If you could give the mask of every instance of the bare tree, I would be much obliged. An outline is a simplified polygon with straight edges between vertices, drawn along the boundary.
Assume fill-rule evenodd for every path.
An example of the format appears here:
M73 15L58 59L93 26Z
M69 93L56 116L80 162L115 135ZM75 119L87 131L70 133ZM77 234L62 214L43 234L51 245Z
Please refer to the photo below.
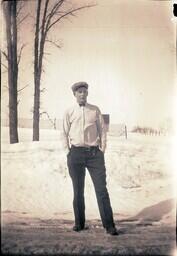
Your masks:
M17 49L17 1L4 1L3 4L5 17L6 27L7 49L7 56L4 52L4 54L6 57L8 64L8 79L9 99L9 127L10 143L17 143L18 141L18 121L17 100L17 92L18 70Z
M43 64L44 50L46 42L52 43L59 48L61 46L51 40L49 40L48 35L50 31L53 27L64 19L70 16L75 16L75 13L82 9L91 7L94 5L86 5L77 7L73 7L68 1L64 0L51 0L53 1L45 0L38 0L36 6L35 32L34 43L34 98L33 121L33 141L39 141L39 133L40 111L40 96L41 88L40 90L41 82L41 77L43 68Z
M19 65L21 58L22 52L25 46L23 43L19 51L17 45L18 28L23 21L27 16L22 17L22 20L19 19L20 15L19 15L23 7L23 2L16 0L12 0L10 1L2 1L3 8L4 12L6 32L6 39L7 49L5 52L3 48L2 54L7 61L7 67L3 62L2 65L7 72L8 76L8 81L9 105L9 131L10 143L18 143L19 139L18 138L18 88L17 90L18 84L18 75Z

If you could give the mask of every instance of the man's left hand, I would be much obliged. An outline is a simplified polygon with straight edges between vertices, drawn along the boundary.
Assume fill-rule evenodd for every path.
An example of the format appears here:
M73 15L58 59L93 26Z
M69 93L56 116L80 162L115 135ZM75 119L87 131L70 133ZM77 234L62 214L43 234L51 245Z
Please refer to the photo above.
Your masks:
M100 152L101 150L104 155L105 151L105 150L101 148L99 148L100 150Z

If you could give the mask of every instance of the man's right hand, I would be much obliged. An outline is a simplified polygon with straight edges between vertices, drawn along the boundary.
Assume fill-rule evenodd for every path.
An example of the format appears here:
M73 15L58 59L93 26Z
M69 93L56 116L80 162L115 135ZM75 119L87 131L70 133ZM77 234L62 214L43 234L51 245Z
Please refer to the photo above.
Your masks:
M70 149L69 149L65 150L66 157L67 156L68 156L70 152Z

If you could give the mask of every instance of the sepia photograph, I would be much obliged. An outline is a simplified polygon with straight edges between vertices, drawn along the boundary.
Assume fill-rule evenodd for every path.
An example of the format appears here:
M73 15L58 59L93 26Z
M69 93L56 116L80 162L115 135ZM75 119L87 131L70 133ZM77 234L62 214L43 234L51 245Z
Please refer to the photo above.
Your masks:
M177 256L176 243L176 191L177 177L176 173L177 131L176 44L177 1L169 0L1 0L1 30L0 34L1 44L1 251L2 255L63 255L67 256L138 255L162 255Z

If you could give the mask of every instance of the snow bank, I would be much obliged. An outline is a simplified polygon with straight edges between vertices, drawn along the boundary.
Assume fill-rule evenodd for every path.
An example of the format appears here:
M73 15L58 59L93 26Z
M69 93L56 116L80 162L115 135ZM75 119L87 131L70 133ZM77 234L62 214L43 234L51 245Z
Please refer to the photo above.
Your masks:
M72 218L72 200L73 194L71 180L68 173L66 162L66 157L62 149L59 131L45 130L42 135L42 141L38 142L30 142L25 139L32 132L28 129L20 129L24 141L17 144L8 145L7 140L3 139L2 150L2 172L1 176L2 190L2 211L25 212L33 216L48 217L56 217L70 213ZM129 134L128 141L121 137L111 136L108 135L108 144L105 156L107 171L107 183L113 209L114 212L124 215L134 215L144 208L151 205L167 199L173 197L173 177L170 164L171 155L170 151L171 141L166 138L143 136L133 134ZM92 182L87 172L86 179L85 197L86 201L86 212L89 218L99 218L97 203Z

